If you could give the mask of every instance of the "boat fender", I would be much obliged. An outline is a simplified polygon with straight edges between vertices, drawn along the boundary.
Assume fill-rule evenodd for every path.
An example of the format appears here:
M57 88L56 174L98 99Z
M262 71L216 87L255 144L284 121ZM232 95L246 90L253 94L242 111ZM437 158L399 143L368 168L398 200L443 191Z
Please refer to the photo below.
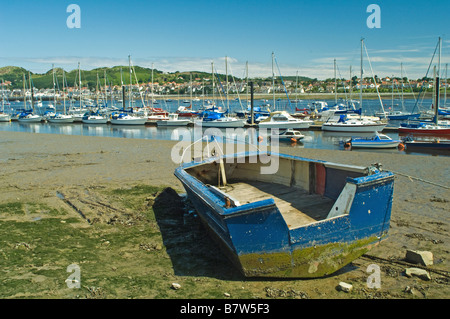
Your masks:
M298 142L297 141L295 138L291 138L291 142L294 143Z
M403 143L399 143L398 148L400 150L404 150L405 148L404 144Z
M260 143L263 142L263 137L262 136L258 136L258 140Z
M231 202L229 198L227 197L225 197L225 208L230 208L231 206Z

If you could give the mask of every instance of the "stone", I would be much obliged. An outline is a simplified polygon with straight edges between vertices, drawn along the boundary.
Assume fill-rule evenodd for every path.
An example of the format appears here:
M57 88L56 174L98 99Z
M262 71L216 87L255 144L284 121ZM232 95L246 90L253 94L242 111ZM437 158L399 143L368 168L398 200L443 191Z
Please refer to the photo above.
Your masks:
M181 288L181 285L178 283L172 283L171 286L172 289L177 290Z
M407 250L405 258L407 262L418 264L425 266L433 265L433 256L432 252L428 251L423 251Z
M415 276L423 280L431 280L431 277L428 271L425 270L420 268L416 268L412 267L413 268L409 268L405 269L405 274L408 278L409 277Z
M339 290L343 291L348 293L349 292L353 289L353 286L350 284L344 282L340 282L338 286Z

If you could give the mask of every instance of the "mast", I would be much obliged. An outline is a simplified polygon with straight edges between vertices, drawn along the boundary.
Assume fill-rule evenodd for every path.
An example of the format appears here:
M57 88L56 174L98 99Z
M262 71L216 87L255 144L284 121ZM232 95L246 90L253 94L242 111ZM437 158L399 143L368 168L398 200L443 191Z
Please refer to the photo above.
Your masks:
M351 99L352 101L352 67L350 64L349 70L350 74L349 89L349 97L350 103L352 103Z
M151 83L152 81L151 86L151 107L153 110L153 83L154 79L153 78L154 64L152 63L151 79Z
M193 104L192 91L192 72L190 72L190 101L191 103L190 104L192 109Z
M34 100L33 102L34 96L33 87L31 79L31 75L29 71L29 80L31 92L31 102L32 112L34 112Z
M402 108L403 112L404 110L404 93L403 88L404 84L403 79L403 66L401 61L401 94Z
M226 98L227 112L229 109L229 101L228 96L229 90L228 83L228 79L227 62L227 57L226 55L225 60L226 77Z
M107 82L106 73L106 69L104 70L104 74L105 90L105 108L107 105Z
M99 76L97 71L96 77L97 75L96 91L96 104L98 108L99 94Z
M274 54L272 51L272 82L273 98L273 104L274 110L276 109L275 100L275 83L274 66Z
M131 105L131 94L132 89L131 85L132 81L132 76L131 72L132 74L131 63L131 55L128 56L129 60L129 70L130 76L129 93L129 104L130 110L132 106Z
M394 107L394 75L392 75L392 83L391 88L392 86L391 99L391 106L393 111Z
M212 89L213 105L214 107L215 101L215 95L214 88L215 84L214 77L214 62L211 62L212 70Z
M23 90L24 106L24 112L26 109L26 87L25 89L26 85L26 80L25 73L23 73Z
M447 78L448 64L446 64L445 67L445 74L444 91L444 106L446 106L447 94Z
M336 59L334 59L334 71L335 87L335 103L337 106L337 82L336 67Z
M248 78L248 61L246 61L246 95L247 105L248 107L249 93L249 88L248 83L249 85Z
M438 64L436 78L435 85L436 83L436 88L435 107L435 118L434 120L436 125L438 125L438 113L440 98L440 66L441 60L440 62L441 56L441 37L439 37L439 47Z
M80 62L78 63L79 75L79 87L80 103L80 110L82 106L82 92L81 79L81 75Z
M54 94L53 92L54 97L54 101L55 111L56 113L56 88L55 77L54 64L52 64L52 74L53 82L53 86Z
M360 72L360 106L362 109L362 96L363 88L362 90L363 84L363 52L364 38L361 38L361 54L360 61L361 59ZM361 112L360 117L361 119L362 113L362 112Z
M66 103L65 88L65 76L64 69L62 70L63 72L63 79L62 77L63 85L63 106L64 114L66 114Z

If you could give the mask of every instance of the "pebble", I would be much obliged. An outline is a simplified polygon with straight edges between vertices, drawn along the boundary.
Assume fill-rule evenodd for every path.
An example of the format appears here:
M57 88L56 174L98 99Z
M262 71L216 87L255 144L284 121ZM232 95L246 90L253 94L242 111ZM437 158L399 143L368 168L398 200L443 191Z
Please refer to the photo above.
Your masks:
M181 288L181 285L178 283L175 282L171 284L171 288L175 290L177 290Z
M348 293L349 291L350 293L353 288L354 287L350 284L344 282L340 282L338 286L338 287L340 290Z
M411 263L420 264L424 266L434 265L433 264L433 256L432 252L428 251L423 251L407 250L405 260Z
M408 278L409 277L415 276L423 280L431 280L431 277L429 273L425 270L420 268L416 268L412 267L413 268L409 268L405 269L405 274Z

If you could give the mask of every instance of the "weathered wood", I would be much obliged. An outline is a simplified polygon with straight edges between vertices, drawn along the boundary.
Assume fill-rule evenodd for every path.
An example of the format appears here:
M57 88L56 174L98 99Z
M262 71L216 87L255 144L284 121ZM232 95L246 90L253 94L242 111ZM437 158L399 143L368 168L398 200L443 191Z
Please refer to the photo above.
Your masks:
M294 228L320 220L325 219L333 205L334 201L328 198L315 194L310 195L307 191L297 187L289 187L284 185L271 183L259 182L244 182L230 181L227 187L221 189L232 197L237 199L242 204L244 204L271 198L274 200L283 217L290 228Z

